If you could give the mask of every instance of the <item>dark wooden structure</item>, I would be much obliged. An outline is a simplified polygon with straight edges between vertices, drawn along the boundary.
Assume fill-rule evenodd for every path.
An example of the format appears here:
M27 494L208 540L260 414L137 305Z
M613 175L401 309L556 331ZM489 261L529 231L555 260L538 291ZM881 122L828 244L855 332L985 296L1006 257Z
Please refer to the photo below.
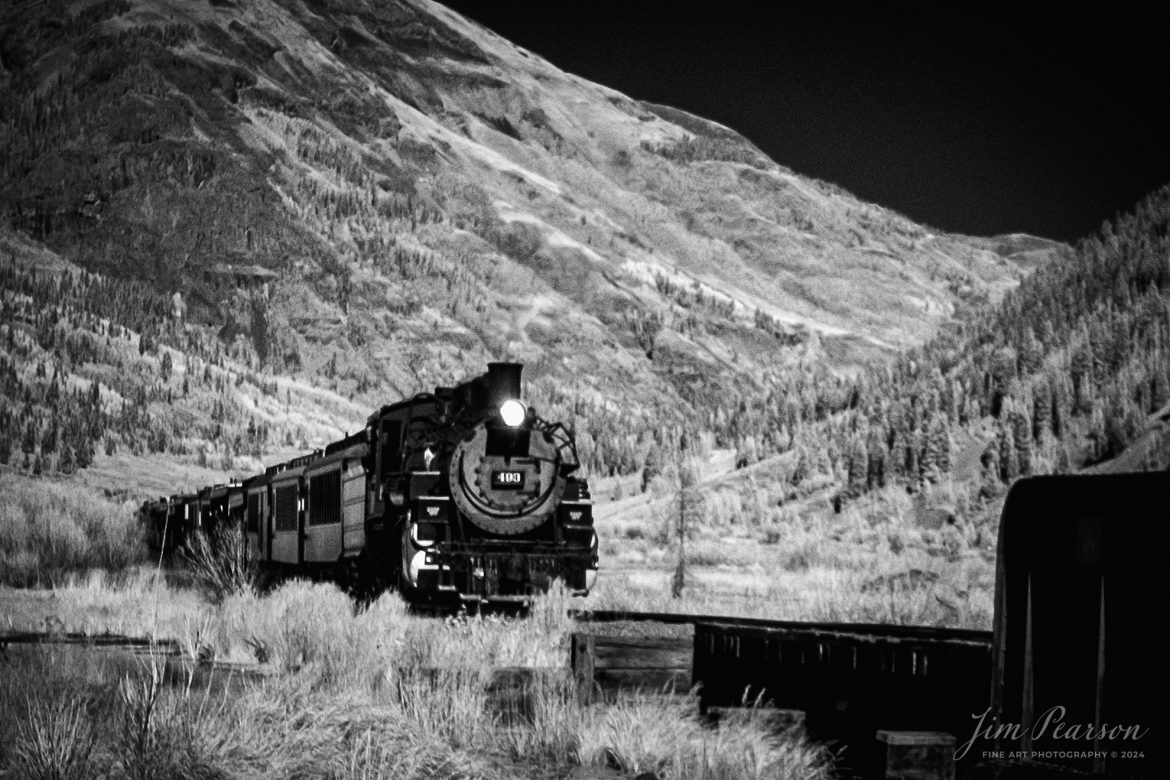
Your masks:
M805 726L812 738L831 741L845 747L844 764L849 770L879 776L884 757L875 737L878 731L945 731L957 734L970 730L973 715L988 709L992 645L991 632L909 626L783 622L777 621L768 626L733 623L700 623L695 626L693 681L700 686L700 706L704 708L756 702L806 712Z
M1020 725L1021 729L971 747L1000 751L1012 776L1033 777L1075 772L1110 777L1170 777L1170 750L1167 746L1167 655L1159 633L1168 601L1166 556L1170 547L1170 473L1046 477L1020 480L1007 496L1001 522L998 555L992 707L988 723ZM1146 733L1114 729L1110 735L1085 736L1084 726L1138 727ZM1068 736L1076 725L1083 727L1077 737ZM1056 728L1057 719L1064 723L1063 736Z
M608 698L620 692L687 694L691 687L692 640L688 637L635 637L611 636L583 633L573 633L571 648L571 666L581 699L587 702L597 698Z
M956 743L954 735L944 732L900 731L879 730L876 735L877 741L885 747L884 778L891 780L952 780L955 776L955 763L954 758Z

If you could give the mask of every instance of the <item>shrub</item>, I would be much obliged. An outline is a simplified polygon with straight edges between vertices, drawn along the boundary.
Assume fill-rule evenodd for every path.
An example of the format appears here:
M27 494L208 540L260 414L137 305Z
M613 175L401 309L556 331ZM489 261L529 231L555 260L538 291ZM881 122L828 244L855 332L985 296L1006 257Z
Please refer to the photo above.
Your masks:
M245 533L238 524L226 524L208 532L198 530L192 533L183 551L184 557L196 582L205 590L213 602L219 603L229 596L256 592L259 574L258 563L250 554Z
M140 530L132 507L98 498L82 487L14 478L0 478L0 583L18 586L61 583L70 573L98 567L117 574L143 557L144 549Z
M578 760L582 765L611 766L629 777L650 772L660 777L718 779L765 778L814 778L828 776L826 761L820 751L797 739L772 736L759 724L749 722L712 733L699 723L692 711L693 703L684 699L636 698L585 711L579 730Z
M29 701L27 721L19 725L13 753L18 767L32 780L67 780L90 777L90 758L95 744L96 734L92 721L87 717L84 701L75 694L47 701L40 699Z

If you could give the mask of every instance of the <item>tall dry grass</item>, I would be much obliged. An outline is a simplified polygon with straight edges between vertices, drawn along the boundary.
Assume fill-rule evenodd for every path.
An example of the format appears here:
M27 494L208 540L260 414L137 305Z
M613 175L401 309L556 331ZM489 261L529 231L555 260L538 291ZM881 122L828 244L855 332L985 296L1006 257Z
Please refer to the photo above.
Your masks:
M27 719L17 725L13 754L16 767L31 780L83 780L91 775L91 758L97 735L94 724L87 716L84 701L74 694L49 700L39 698L26 703Z
M98 568L117 574L144 557L144 545L132 506L106 500L79 486L18 478L0 475L0 583L16 586L41 586L58 584L71 574Z
M94 774L111 777L406 778L565 778L579 766L606 768L622 775L651 770L664 779L817 777L826 774L821 753L794 736L778 737L752 727L719 731L703 725L687 703L649 698L581 705L567 673L570 598L560 589L537 601L528 618L475 617L425 618L409 614L397 594L385 594L363 611L333 585L290 582L263 597L245 592L187 614L186 665L200 656L195 647L210 646L216 658L242 661L263 656L264 677L202 685L191 675L169 673L153 662L99 661L93 652L69 658L37 650L0 667L0 731L26 719L28 708L71 691L84 700L84 721L95 735L88 765ZM519 703L491 692L494 673L509 666L534 669ZM47 710L67 734L79 710ZM76 598L92 604L94 596L78 589L58 592L58 604ZM0 748L0 770L17 767L15 754ZM105 585L111 610L121 585ZM32 744L28 735L17 741L21 750ZM138 620L134 606L124 606Z

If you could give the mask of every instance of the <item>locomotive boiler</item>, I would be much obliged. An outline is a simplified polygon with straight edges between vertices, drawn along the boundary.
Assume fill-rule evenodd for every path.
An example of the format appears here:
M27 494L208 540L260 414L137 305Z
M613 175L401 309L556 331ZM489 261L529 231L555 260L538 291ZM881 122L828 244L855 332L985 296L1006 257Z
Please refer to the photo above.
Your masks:
M153 544L165 550L176 548L194 532L241 525L251 553L272 574L334 580L356 592L367 594L398 587L409 600L520 601L560 580L575 594L588 594L597 575L598 553L587 480L577 475L579 464L573 435L562 423L545 420L522 400L520 363L489 363L487 374L383 407L372 414L362 430L313 453L277 465L240 482L146 503L141 512Z

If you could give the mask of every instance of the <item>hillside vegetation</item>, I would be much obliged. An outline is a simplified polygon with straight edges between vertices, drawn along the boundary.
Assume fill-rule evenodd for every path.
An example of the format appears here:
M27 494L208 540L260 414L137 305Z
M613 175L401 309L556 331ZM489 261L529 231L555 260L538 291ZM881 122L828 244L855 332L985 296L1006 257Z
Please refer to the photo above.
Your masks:
M1069 259L1044 265L1001 302L891 362L848 381L812 381L781 399L746 405L730 415L737 467L760 463L726 478L705 493L710 515L758 526L791 520L800 501L814 494L838 509L867 493L904 488L962 521L992 525L983 536L994 540L994 515L1007 485L1021 476L1094 470L1162 470L1170 466L1170 298L1170 237L1170 186L1149 195L1135 209L1079 243ZM670 451L651 455L652 465L673 463Z
M382 403L478 372L489 358L526 362L532 400L544 413L574 422L593 473L632 473L644 467L650 450L697 426L717 444L734 443L747 424L732 422L749 406L824 393L820 414L841 406L841 371L878 363L1010 290L1026 270L1066 249L1028 236L980 240L940 233L778 165L733 131L676 109L642 103L565 73L440 6L427 2L205 3L107 1L8 5L0 13L4 59L0 82L0 219L7 227L4 287L9 386L57 388L59 402L21 396L17 465L68 472L106 451L164 453L231 467L234 459L328 441ZM48 409L86 423L52 437ZM790 445L761 432L761 454ZM306 387L334 394L323 409Z

